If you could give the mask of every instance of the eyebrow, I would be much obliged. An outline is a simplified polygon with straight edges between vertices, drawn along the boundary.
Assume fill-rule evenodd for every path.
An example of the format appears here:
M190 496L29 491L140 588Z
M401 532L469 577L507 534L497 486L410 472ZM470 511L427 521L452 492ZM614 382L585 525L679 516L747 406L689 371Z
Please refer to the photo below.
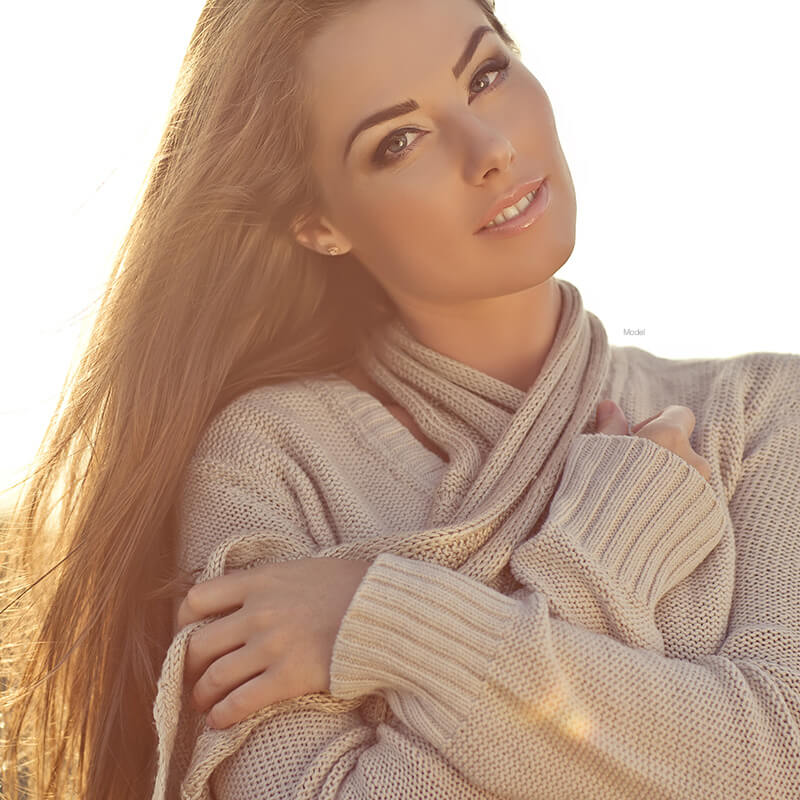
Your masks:
M420 108L418 103L414 99L410 99L379 111L366 118L355 127L349 137L345 147L342 162L346 161L353 143L360 134L367 129L390 119L407 114ZM454 77L458 79L472 59L485 33L497 33L492 26L480 26L473 32L462 54L452 69Z

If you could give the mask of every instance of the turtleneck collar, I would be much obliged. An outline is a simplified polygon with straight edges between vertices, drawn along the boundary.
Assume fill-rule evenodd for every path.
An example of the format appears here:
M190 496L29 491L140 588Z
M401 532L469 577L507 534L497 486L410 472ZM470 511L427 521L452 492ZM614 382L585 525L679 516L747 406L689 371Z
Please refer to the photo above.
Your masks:
M606 332L599 319L584 308L579 290L567 280L555 279L562 294L561 312L555 338L542 369L527 392L444 355L420 343L396 317L373 334L359 355L360 365L373 381L411 414L425 435L448 453L450 461L439 489L436 519L451 521L456 510L461 520L476 511L520 459L526 464L524 471L528 479L555 477L551 466L557 464L560 472L570 439L592 422L609 367L610 353Z

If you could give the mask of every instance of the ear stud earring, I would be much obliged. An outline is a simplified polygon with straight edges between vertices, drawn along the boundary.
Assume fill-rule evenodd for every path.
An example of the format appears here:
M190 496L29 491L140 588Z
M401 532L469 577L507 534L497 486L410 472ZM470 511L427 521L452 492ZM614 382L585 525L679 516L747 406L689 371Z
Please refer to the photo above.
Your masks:
M331 255L335 255L339 254L339 248L335 246L329 246L327 249L328 254Z

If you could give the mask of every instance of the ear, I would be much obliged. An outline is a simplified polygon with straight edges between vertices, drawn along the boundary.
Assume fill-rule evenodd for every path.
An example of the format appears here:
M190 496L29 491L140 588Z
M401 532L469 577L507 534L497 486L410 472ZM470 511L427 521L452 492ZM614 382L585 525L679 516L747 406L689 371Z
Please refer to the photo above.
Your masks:
M328 255L328 249L334 245L338 249L338 254L343 254L351 250L351 241L344 235L323 216L316 216L303 219L295 219L292 224L292 232L297 242L306 248L324 255Z

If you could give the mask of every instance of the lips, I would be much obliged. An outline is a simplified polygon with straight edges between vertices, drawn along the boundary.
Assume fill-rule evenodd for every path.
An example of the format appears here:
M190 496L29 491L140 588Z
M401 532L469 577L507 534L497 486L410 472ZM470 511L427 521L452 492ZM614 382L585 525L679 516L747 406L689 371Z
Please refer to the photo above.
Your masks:
M515 204L532 191L537 190L545 180L544 177L527 181L519 185L509 193L502 196L493 204L480 224L478 230L482 229L505 209Z

